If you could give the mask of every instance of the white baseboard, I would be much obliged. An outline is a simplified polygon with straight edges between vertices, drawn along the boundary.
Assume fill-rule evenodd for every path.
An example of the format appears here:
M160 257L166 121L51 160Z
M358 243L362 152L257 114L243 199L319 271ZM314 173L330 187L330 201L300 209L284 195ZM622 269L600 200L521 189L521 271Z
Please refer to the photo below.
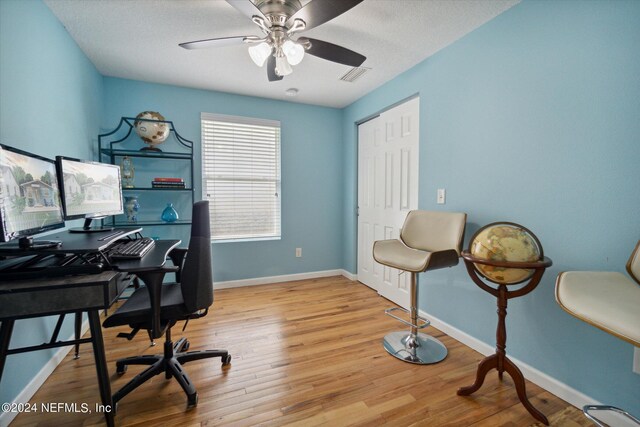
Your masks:
M600 405L601 403L579 391L565 384L543 372L517 359L509 357L520 369L526 379L564 400L577 408L581 408L585 405L589 404L594 405ZM484 342L419 309L419 315L431 321L431 325L465 345L477 351L485 356L492 355L495 351L495 347Z
M222 289L261 285L268 284L293 281L319 278L344 275L345 271L340 269L333 270L328 270L313 272L292 274L276 276L265 277L218 282L214 282L214 289Z
M51 358L23 389L16 397L12 403L23 404L27 403L35 394L48 378L55 369L64 359L74 346L68 346L66 347L60 347ZM0 415L0 426L8 426L20 412L2 412ZM81 336L85 334L89 328L88 320L84 320L81 329ZM76 337L73 332L67 340L72 340Z
M342 272L341 273L341 275L352 281L354 281L358 280L357 278L357 274L353 274L343 269L338 271Z

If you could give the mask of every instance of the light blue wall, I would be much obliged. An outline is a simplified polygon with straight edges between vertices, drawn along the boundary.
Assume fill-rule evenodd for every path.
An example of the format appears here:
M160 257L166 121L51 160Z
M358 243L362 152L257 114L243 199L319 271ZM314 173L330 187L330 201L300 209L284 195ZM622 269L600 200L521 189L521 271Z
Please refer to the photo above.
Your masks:
M135 117L139 112L147 110L157 111L173 122L181 135L195 142L196 166L195 180L197 198L201 195L200 150L200 113L205 112L279 120L281 124L282 192L282 240L236 243L217 243L213 245L214 281L223 281L337 269L342 265L342 176L341 111L336 109L207 91L112 78L105 78L105 114L101 124L105 130L116 126L121 116ZM145 231L161 237L175 236L187 241L187 229L178 227L156 227ZM303 258L295 258L295 247L302 247Z
M102 77L84 55L49 9L40 0L0 0L0 142L51 158L57 155L90 158L102 115ZM11 402L22 390L56 351L50 350L8 356L0 387L0 402ZM55 317L16 321L11 347L39 344L48 340L55 323ZM72 320L68 320L60 338L68 338L72 332Z
M500 220L519 222L536 233L553 264L534 293L509 303L507 353L592 397L640 413L640 375L632 373L633 346L567 315L554 301L554 281L562 270L622 270L640 234L640 1L525 1L346 108L343 117L345 183L343 219L345 224L344 269L356 273L356 140L354 122L415 93L420 93L420 209L468 212L467 240L481 225ZM420 308L493 346L496 325L495 300L471 283L462 264L452 269L421 275ZM447 188L447 205L436 205L436 188Z

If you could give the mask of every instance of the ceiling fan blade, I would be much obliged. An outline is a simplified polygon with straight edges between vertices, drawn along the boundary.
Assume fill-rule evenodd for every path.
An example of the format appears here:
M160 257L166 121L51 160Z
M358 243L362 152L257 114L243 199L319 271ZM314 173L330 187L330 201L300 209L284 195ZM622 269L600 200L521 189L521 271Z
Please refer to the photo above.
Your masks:
M268 79L270 82L274 81L278 81L283 79L283 76L281 76L277 75L275 71L276 67L276 58L272 55L270 55L267 62L267 73Z
M233 37L229 37L208 39L203 40L180 43L179 46L186 49L196 49L218 47L222 47L243 44L245 39L249 39L250 40L259 38L255 36L237 36Z
M237 10L249 18L252 19L253 16L257 16L264 20L267 24L269 22L263 13L256 7L254 3L249 0L225 0Z
M358 53L343 47L327 42L321 40L303 37L301 37L296 40L304 45L310 42L310 47L305 49L306 53L320 58L354 67L360 66L366 59L366 57Z
M364 0L311 0L288 19L286 26L291 27L296 19L302 19L306 24L305 30L318 26L340 15L362 2Z

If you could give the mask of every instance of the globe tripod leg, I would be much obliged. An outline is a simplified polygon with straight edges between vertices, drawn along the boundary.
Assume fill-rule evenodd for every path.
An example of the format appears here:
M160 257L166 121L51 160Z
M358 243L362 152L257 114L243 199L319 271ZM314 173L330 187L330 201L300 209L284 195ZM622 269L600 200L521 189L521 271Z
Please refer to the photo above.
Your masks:
M543 414L532 405L527 398L525 380L523 375L517 366L512 361L507 358L504 358L504 365L505 369L513 379L516 388L517 394L522 404L533 417L544 424L549 426L549 423L545 415Z
M478 366L476 378L474 384L464 387L459 388L457 392L458 395L465 396L469 395L480 389L483 383L488 372L493 369L497 367L498 363L498 355L494 354L483 359Z

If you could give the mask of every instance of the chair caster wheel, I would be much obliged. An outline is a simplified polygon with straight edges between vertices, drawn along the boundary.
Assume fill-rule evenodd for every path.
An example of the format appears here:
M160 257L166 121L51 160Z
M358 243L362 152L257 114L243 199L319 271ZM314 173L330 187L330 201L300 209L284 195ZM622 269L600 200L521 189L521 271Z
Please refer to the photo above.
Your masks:
M123 375L127 370L128 366L125 364L121 364L117 362L116 363L116 373L119 375Z
M228 354L226 356L222 358L222 366L228 366L231 362L232 357L230 356L232 355Z
M188 396L187 408L191 408L197 406L198 400L198 395L199 394L195 393L192 395Z
M177 341L174 345L174 352L177 353L187 352L190 347L190 342L185 338L181 338L181 339Z

